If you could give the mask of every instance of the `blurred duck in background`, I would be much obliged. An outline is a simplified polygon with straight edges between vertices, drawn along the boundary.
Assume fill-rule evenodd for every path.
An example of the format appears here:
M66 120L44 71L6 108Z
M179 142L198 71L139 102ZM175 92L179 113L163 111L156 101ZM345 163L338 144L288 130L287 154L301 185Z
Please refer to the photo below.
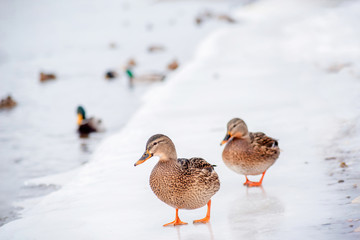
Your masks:
M54 80L56 79L56 75L52 73L48 73L40 72L40 78L39 76L40 82L45 82L49 80Z
M0 109L9 109L14 107L18 104L17 103L9 94L6 98L0 100Z
M77 122L78 126L78 132L79 132L81 136L86 136L90 133L93 132L100 132L104 130L102 127L102 121L101 119L97 119L93 117L90 118L86 118L86 115L84 107L80 106L78 106L77 109L77 114L78 118Z
M114 71L107 71L105 74L105 78L108 79L113 79L118 77L118 74Z

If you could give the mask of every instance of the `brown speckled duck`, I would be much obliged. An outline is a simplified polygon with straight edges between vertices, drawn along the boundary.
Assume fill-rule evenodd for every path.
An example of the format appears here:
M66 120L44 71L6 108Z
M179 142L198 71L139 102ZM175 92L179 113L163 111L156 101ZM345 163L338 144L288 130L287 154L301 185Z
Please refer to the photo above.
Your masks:
M220 182L217 174L214 170L213 166L201 158L193 158L189 159L181 158L177 158L177 155L174 144L170 138L161 134L157 134L149 138L146 145L146 149L143 155L134 165L137 166L153 156L159 156L160 158L158 162L153 169L150 176L150 185L152 190L159 199L169 205L176 209L176 213L175 220L163 226L188 224L179 220L178 209L196 209L208 205L207 212L205 219L195 220L194 223L207 223L210 219L211 197L220 189Z
M267 136L261 132L249 132L246 124L242 119L234 118L227 123L227 133L220 145L227 143L223 151L222 156L225 165L235 172L245 175L246 179L245 185L250 187L257 186L261 186L265 174L267 169L274 164L280 153L280 151L277 140L274 139ZM252 182L246 177L249 175L258 175L263 174L259 182Z

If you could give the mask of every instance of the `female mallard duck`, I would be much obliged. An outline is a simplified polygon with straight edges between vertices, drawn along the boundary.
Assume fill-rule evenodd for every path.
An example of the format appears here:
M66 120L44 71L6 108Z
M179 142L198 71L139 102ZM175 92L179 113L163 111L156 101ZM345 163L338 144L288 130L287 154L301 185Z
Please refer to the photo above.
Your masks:
M77 110L78 120L77 122L78 126L78 132L82 135L86 135L92 132L97 132L101 131L101 122L103 122L99 119L96 119L92 117L88 119L86 118L86 114L84 109L82 106L78 106Z
M277 140L274 139L267 136L261 132L254 132L256 133L248 132L247 126L243 120L238 118L234 118L227 123L227 133L220 145L227 143L223 151L222 156L225 165L237 173L245 175L247 181L243 184L250 187L257 186L261 186L266 170L274 164L280 153L280 151ZM259 182L253 182L248 180L247 175L258 175L262 173L262 176Z
M188 224L179 220L178 209L194 209L202 207L207 204L207 213L205 218L199 220L195 220L194 223L207 223L210 219L211 197L219 190L220 186L219 178L212 165L201 158L193 158L189 159L181 158L178 159L174 144L169 137L161 134L157 134L149 138L146 145L146 149L143 155L134 165L137 166L153 156L159 156L160 158L158 162L153 169L150 176L150 185L152 190L159 199L169 205L176 209L175 221L166 224L163 226L174 225Z

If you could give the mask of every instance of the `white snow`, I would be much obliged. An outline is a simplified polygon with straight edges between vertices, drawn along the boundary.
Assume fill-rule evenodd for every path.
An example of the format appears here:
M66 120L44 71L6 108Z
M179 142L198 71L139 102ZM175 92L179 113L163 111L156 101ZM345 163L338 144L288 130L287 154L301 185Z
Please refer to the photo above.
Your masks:
M193 60L164 83L155 87L144 96L143 105L121 132L104 140L95 153L91 162L76 173L60 190L45 197L34 207L25 211L21 219L9 223L0 228L0 239L306 239L338 239L343 236L355 239L359 237L359 233L351 233L352 229L346 229L339 223L347 221L346 206L339 206L340 193L331 191L328 185L331 180L327 174L327 164L324 160L323 151L331 139L336 138L341 123L354 119L359 115L360 85L360 47L359 42L360 2L348 1L329 6L322 2L302 1L258 1L233 12L242 20L241 24L227 27L215 32L205 39L199 47ZM213 197L211 223L204 225L193 225L192 220L205 217L206 208L189 211L179 211L181 220L190 223L185 226L163 228L163 224L173 220L176 211L156 198L148 184L149 175L157 159L153 158L138 167L132 166L143 153L147 139L156 132L166 134L174 141L179 157L202 157L215 165L221 180L221 190ZM225 134L226 124L232 117L241 117L247 122L250 131L262 131L279 140L282 151L278 160L269 170L265 176L262 188L247 188L242 185L245 178L226 168L221 159L222 148L219 144ZM352 63L337 73L330 73L326 70L332 64Z

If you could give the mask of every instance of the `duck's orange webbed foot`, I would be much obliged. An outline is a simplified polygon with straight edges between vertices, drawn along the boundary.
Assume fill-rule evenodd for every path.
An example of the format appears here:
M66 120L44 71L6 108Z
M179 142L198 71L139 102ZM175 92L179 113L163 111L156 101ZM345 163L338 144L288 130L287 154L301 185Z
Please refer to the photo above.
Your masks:
M195 220L193 221L194 225L196 223L208 223L210 219L210 217L205 217L205 218L197 220Z
M255 182L249 181L246 185L249 187L258 187L262 185L262 183L260 182Z
M207 207L207 212L206 217L202 219L196 220L193 221L194 225L196 223L208 223L210 219L210 214L211 204L211 200L209 200L208 204L207 202L208 209Z
M264 176L266 172L265 170L262 174L262 176L259 182L253 182L248 179L246 175L245 178L246 176L246 182L243 184L246 185L248 187L258 187L262 185L262 183Z
M251 183L253 182L249 181L247 177L246 176L246 180L244 184L243 185L247 186Z
M163 225L164 227L166 226L170 226L183 225L187 224L186 222L182 222L178 216L178 209L176 209L176 215L175 220L169 223Z
M185 225L189 223L183 222L179 219L177 220L175 220L169 223L163 225L164 227L167 226L172 226L181 225Z

